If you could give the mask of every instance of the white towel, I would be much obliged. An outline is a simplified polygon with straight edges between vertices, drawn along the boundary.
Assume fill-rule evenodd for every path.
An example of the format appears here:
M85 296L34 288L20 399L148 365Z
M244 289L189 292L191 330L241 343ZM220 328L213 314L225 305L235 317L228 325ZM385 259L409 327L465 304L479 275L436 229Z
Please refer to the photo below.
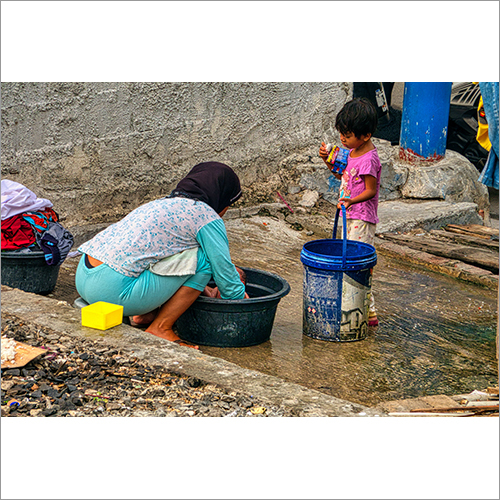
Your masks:
M39 211L54 206L48 199L38 198L36 194L21 184L10 180L5 179L1 181L1 220L4 220L13 216L29 211Z
M167 257L159 261L154 264L150 265L150 271L156 274L166 276L173 276L194 275L196 272L198 258L197 258L198 246Z

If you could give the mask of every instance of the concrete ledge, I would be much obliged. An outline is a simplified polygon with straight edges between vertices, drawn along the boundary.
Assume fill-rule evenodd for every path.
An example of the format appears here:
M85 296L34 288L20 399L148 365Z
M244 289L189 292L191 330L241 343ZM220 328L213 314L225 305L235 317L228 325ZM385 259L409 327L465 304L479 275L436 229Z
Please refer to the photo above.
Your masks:
M380 411L376 411L364 406L327 395L256 371L245 369L224 360L206 355L198 351L177 345L132 327L123 324L106 331L96 330L80 326L80 312L64 302L2 286L2 314L11 315L37 327L47 329L59 334L101 341L105 344L133 353L136 357L153 364L161 364L171 371L195 377L210 383L217 384L225 388L258 398L270 404L289 408L295 416L331 417L386 416Z

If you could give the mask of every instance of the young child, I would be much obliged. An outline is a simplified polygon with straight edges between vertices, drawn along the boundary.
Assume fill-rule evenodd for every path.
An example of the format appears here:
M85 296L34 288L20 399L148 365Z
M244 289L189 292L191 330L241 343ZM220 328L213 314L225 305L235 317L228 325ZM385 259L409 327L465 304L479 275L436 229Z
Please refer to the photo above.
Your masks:
M204 290L201 294L201 295L210 297L215 298L221 298L221 295L219 291L217 286L212 288L213 287L206 286ZM246 273L240 268L236 266L235 267L236 269L239 274L241 282L246 285ZM248 294L245 291L245 297L243 298L249 298Z
M350 150L347 165L342 176L336 173L332 172L341 182L338 210L343 204L346 208L347 226L347 239L359 241L373 245L376 227L379 221L377 213L381 171L381 165L376 148L371 139L377 128L377 110L370 101L364 98L358 98L347 102L337 116L335 126L339 133L343 147ZM378 326L378 321L374 301L373 294L371 292L369 314L369 326ZM327 162L328 152L323 142L318 153L331 171L331 165Z

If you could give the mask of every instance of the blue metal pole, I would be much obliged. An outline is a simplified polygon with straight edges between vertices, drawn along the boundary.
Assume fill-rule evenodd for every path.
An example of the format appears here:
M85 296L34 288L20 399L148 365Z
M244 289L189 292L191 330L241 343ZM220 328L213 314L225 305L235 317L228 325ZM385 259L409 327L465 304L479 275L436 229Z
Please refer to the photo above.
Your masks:
M401 159L413 164L429 164L441 159L445 156L452 82L406 82L404 89L403 112L401 126L399 155Z

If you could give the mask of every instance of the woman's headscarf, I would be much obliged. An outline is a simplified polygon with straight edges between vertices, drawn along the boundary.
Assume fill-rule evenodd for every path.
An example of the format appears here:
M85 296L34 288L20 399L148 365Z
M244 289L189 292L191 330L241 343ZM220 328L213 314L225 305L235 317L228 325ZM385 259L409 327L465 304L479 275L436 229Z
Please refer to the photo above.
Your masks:
M222 163L216 162L206 162L195 165L192 169L178 184L170 196L186 196L204 202L214 209L218 213L238 200L242 195L240 183L239 179L235 172L228 166Z

